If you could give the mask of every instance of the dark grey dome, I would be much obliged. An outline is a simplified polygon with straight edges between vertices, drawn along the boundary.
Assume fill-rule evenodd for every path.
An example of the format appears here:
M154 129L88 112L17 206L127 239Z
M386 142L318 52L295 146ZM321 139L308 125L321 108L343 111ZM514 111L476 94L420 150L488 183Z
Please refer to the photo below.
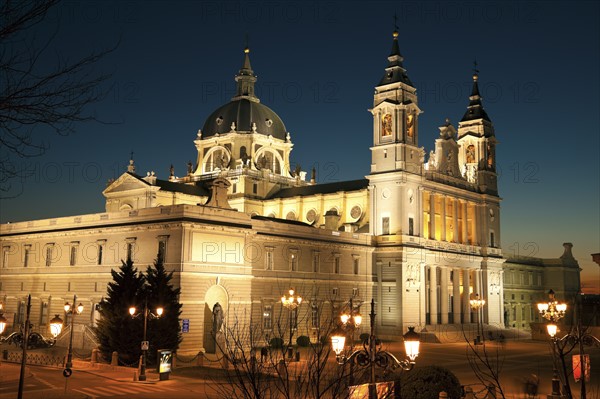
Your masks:
M252 123L256 123L256 132L265 135L271 135L275 138L285 140L287 132L282 120L275 112L268 107L258 102L243 98L241 99L236 99L222 106L216 110L207 118L202 129L202 138L210 137L218 133L222 134L230 132L232 122L235 122L236 128L235 130L239 132L252 132Z

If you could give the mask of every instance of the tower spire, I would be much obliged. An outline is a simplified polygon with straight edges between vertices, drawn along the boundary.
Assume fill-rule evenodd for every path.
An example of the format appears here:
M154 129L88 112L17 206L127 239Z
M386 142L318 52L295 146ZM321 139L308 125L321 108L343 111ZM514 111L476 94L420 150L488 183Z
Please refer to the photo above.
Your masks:
M398 37L399 36L396 13L394 16L394 30L392 34L393 38L392 47L390 54L388 57L388 65L385 69L385 74L378 84L380 86L399 82L404 83L412 87L413 85L406 73L406 69L404 68L402 63L404 59L399 50Z
M478 85L478 79L479 71L477 68L477 63L476 59L473 63L473 74L472 76L473 82L471 94L469 97L469 104L466 112L461 120L461 122L473 120L478 119L483 119L489 122L491 122L488 116L483 107L482 102L482 97L481 97Z
M235 78L236 84L237 84L235 97L232 100L246 99L257 102L261 102L255 95L254 86L257 79L252 69L249 56L250 50L248 44L248 39L246 35L246 44L244 50L244 59L241 68Z

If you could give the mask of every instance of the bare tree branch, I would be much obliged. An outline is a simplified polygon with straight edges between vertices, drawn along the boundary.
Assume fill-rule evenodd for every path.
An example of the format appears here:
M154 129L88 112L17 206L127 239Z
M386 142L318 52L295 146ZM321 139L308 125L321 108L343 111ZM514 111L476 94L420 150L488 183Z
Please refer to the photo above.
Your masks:
M106 56L116 50L118 43L113 47L89 54L75 60L57 59L54 66L49 66L47 61L48 53L57 33L47 34L41 43L33 31L48 15L49 10L57 6L61 0L27 1L13 1L5 0L0 8L2 12L0 28L0 197L15 197L23 191L13 189L12 183L19 178L27 177L27 168L21 164L22 160L43 155L47 148L44 140L34 135L34 129L45 128L59 135L68 135L74 131L74 124L78 122L99 121L95 114L87 112L87 107L102 100L105 94L101 89L101 84L110 78L111 74L93 73L93 67Z

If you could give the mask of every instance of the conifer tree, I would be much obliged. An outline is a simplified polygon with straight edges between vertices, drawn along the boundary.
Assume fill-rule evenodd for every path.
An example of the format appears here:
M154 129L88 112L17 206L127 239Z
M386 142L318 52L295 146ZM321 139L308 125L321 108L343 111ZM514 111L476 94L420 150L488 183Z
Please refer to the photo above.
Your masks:
M100 317L95 332L100 345L100 350L106 359L110 359L113 351L118 351L121 362L128 364L135 364L139 358L141 352L142 326L139 319L132 319L128 311L129 307L134 305L139 309L139 298L144 286L145 278L134 266L132 260L123 263L118 271L111 270L113 281L108 284L107 297L102 300L99 311Z
M148 267L146 271L146 277L145 296L148 301L148 309L154 313L158 307L162 307L164 311L160 318L148 321L148 329L147 334L150 346L148 353L148 362L154 364L158 349L168 349L177 350L182 339L180 331L179 320L182 305L179 302L180 289L172 286L173 272L167 272L162 258L159 254L153 265Z

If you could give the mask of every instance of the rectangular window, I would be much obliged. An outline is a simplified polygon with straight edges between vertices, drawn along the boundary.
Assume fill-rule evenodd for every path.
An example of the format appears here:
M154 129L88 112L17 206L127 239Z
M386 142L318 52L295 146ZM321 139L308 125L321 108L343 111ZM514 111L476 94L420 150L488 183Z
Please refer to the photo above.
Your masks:
M46 257L45 262L46 267L52 266L51 265L52 261L53 251L54 244L48 244L46 248L46 252L45 257Z
M257 194L257 183L253 183L253 194Z
M320 327L320 323L319 310L317 305L312 305L311 308L311 326L314 328L318 328Z
M354 297L358 297L359 293L359 289L357 288L353 288L352 291L352 295L353 299Z
M332 295L335 297L337 297L339 292L338 288L333 288L332 291Z
M273 251L271 250L267 250L267 251L265 254L265 270L273 270Z
M97 245L98 245L97 250L97 265L102 265L103 263L104 248L106 243L106 240L98 240Z
M2 248L2 265L4 268L8 267L9 252L10 248L9 246L6 246Z
M533 284L533 273L531 272L529 272L528 277L528 285L532 286Z
M167 244L169 236L167 235L162 235L157 237L158 240L157 257L163 260L163 262L166 258L167 254L166 255L167 248Z
M232 186L232 192L234 195L237 191L237 183L234 183Z
M334 256L334 272L335 274L339 274L340 272L340 259L339 254L338 256Z
M494 232L490 232L490 245L491 247L495 247L495 241Z
M292 253L290 256L290 270L293 271L297 271L298 269L298 257L297 253Z
M382 235L389 235L389 217L382 217Z
M318 273L319 272L320 262L320 256L319 252L315 251L314 253L313 251L312 264L312 270L314 273Z
M31 245L25 245L24 248L24 258L23 263L24 267L28 267L29 265L29 260L31 249Z
M47 325L48 323L48 304L47 302L43 302L41 303L40 320L40 325L43 326Z
M271 330L272 328L272 306L270 305L264 305L263 310L263 329L266 330Z
M542 275L543 274L539 273L537 275L537 285L540 286L542 285Z
M70 266L72 266L76 265L77 261L77 253L78 245L74 243L72 243L70 249Z
M411 218L409 218L409 234L410 236L414 236L414 220L411 216Z
M359 271L360 259L357 257L356 256L353 260L353 273L354 275L358 275L360 270Z

